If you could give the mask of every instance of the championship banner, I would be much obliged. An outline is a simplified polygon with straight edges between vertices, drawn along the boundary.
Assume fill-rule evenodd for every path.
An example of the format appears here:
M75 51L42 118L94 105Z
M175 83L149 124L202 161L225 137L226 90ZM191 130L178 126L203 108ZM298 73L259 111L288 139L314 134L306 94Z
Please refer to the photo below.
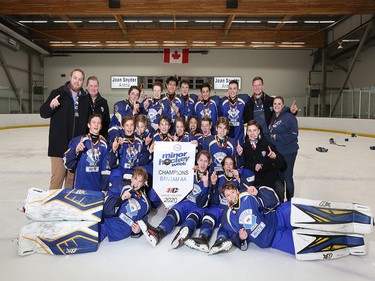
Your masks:
M188 142L156 142L154 150L153 175L153 188L167 208L171 207L182 200L193 188L194 178L195 152L196 148L195 145Z

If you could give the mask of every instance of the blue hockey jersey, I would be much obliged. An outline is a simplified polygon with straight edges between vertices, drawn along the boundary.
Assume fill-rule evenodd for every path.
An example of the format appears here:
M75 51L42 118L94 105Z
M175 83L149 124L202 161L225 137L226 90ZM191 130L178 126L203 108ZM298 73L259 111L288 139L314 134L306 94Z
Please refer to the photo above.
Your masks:
M108 164L108 151L107 144L103 137L100 136L98 141L95 143L92 142L90 134L76 137L71 140L65 153L63 159L65 167L70 170L75 170L73 185L73 188L80 189L99 191L107 189L108 180L110 173L110 168ZM76 153L76 147L81 141L84 145L85 149L77 154Z

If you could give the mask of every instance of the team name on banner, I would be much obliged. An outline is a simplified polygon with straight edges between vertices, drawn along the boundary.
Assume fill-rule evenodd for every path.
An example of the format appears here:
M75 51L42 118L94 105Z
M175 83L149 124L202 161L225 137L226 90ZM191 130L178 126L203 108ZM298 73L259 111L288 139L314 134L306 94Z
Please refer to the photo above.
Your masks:
M188 193L192 190L194 181L194 173L193 169L195 162L195 145L188 142L156 142L154 150L153 171L153 188L167 208L169 208L184 199Z

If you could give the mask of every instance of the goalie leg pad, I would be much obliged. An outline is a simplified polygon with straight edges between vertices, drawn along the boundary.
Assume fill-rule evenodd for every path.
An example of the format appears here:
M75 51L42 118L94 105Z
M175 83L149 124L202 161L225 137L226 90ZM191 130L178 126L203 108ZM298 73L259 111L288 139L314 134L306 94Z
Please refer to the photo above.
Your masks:
M58 221L56 222L33 222L23 227L19 237L19 244L18 253L20 256L29 255L35 253L42 253L54 255L62 255L82 253L93 252L97 250L98 246L98 222L78 221Z
M296 259L301 260L322 260L334 259L350 255L366 255L366 250L365 241L363 235L359 234L347 234L314 230L306 229L293 229L293 237Z
M292 226L300 228L304 228L345 233L350 233L367 234L372 232L374 220L371 208L360 204L350 203L340 203L297 198L292 198L291 221Z
M25 202L24 203L24 208L26 216L31 220L38 221L60 221L64 220L77 221L83 220L88 221L95 221L100 222L102 215L104 196L102 192L88 190L72 189L61 189L44 191L36 188L30 188Z

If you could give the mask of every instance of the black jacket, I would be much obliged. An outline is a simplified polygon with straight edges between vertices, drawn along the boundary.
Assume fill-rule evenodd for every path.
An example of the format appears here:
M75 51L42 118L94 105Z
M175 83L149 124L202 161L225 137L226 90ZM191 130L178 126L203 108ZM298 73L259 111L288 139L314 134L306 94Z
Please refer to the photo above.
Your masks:
M267 125L268 127L270 123L273 115L273 102L274 98L269 96L265 93L263 92L261 99L262 99L265 117ZM243 116L244 125L245 124L249 122L249 121L254 119L254 109L255 105L254 96L255 95L251 96L247 103L245 105Z
M274 183L278 180L280 180L278 173L279 170L285 170L286 166L285 160L281 154L277 152L276 147L262 136L258 141L256 148L253 150L249 141L247 139L243 146L243 154L240 159L240 165L243 164L243 167L252 170L255 174L255 178L254 185L259 186L266 185L264 186L274 187ZM269 152L268 145L276 154L276 158L272 159L267 156ZM262 164L262 169L255 171L256 164Z
M102 128L100 132L101 135L105 138L107 138L110 120L110 116L108 104L106 99L102 97L99 93L95 100L95 104L93 104L93 102L91 98L90 98L90 102L91 108L92 109L91 113L96 113L101 115L102 117ZM89 97L91 96L88 94Z
M64 152L67 150L69 142L73 137L86 134L88 130L87 123L91 110L89 98L85 91L81 90L79 96L78 117L75 117L74 102L68 88L69 82L66 83L66 84L57 89L52 90L45 103L40 106L40 116L43 118L50 118L48 157L63 157ZM56 109L51 109L50 104L53 98L60 95L59 100L60 104Z

